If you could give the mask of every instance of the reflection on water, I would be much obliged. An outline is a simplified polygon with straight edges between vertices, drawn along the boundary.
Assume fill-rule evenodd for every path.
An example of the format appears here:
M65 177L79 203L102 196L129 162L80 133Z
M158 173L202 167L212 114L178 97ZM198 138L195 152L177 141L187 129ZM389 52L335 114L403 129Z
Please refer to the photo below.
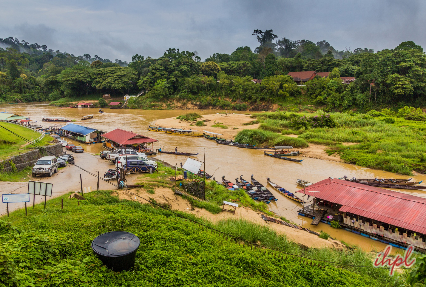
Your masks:
M286 161L270 157L264 156L262 150L242 149L230 146L220 145L207 139L165 134L160 132L151 132L147 130L149 124L153 123L158 119L178 116L191 111L185 110L152 110L106 109L104 114L98 114L97 109L79 108L58 108L45 105L2 105L0 109L9 112L31 117L31 119L44 126L50 126L56 124L40 122L43 117L61 116L76 121L75 123L94 128L107 132L119 128L148 136L160 140L154 144L154 149L161 148L169 151L179 146L179 151L200 153L193 158L202 161L205 153L206 159L206 171L211 174L219 180L223 176L232 181L241 175L247 180L252 175L259 181L266 186L268 177L277 184L291 191L297 191L296 180L300 178L312 182L317 182L329 177L340 177L344 176L362 178L406 178L406 176L391 173L342 163L306 158L300 163ZM270 204L270 210L279 215L313 230L326 232L335 238L350 244L355 244L367 251L374 249L383 251L385 244L342 230L336 230L325 224L321 223L317 226L312 226L309 219L297 215L297 210L302 206L286 198L269 188L279 200ZM185 162L186 157L169 154L160 154L156 157L173 165ZM101 149L101 144L87 145L82 144L86 151L97 154ZM426 191L407 191L395 190L426 198ZM412 178L416 181L426 181L426 175L417 175ZM219 112L215 110L206 110L196 112L202 114L209 114ZM93 114L95 118L85 121L80 120L83 116ZM55 123L60 127L66 123Z

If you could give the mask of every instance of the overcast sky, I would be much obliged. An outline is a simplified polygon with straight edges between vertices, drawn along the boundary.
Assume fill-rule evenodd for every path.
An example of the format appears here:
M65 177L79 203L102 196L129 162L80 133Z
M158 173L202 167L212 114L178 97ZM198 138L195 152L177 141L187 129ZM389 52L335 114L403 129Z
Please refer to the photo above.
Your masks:
M0 39L12 36L30 43L45 44L51 49L78 55L89 54L112 60L118 59L129 61L135 53L156 58L160 56L169 48L177 48L181 50L196 51L203 60L214 53L231 53L240 46L257 47L257 39L252 34L255 29L273 29L280 39L284 37L294 40L307 39L316 42L326 40L337 50L361 48L371 48L376 51L396 47L399 43L410 40L425 48L426 42L423 30L426 25L426 1L414 0L405 1L389 0L296 0L213 0L158 0L154 1L134 0L121 1L117 0L0 0Z

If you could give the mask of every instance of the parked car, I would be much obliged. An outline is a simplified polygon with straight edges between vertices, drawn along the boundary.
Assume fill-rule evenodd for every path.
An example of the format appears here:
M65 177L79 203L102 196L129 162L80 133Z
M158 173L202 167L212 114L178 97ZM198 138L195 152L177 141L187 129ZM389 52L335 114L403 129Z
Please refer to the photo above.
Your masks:
M57 160L55 156L46 156L41 158L40 158L36 163L32 169L32 176L35 177L38 175L46 175L51 176L58 171L58 167Z
M137 155L137 152L135 150L131 149L117 149L107 155L107 159L115 163L115 159L121 155Z
M71 164L74 164L74 159L73 155L69 154L66 154L59 156L64 159L66 159L67 162Z
M78 153L83 153L84 151L84 149L80 146L74 146L72 149L73 152Z
M67 141L63 140L59 140L59 144L60 142L62 146L65 147L68 145Z
M59 157L58 156L57 161L58 167L66 167L67 163L67 160L65 158Z
M135 155L123 155L116 158L117 162L116 161L116 166L120 167L126 166L126 161L140 161L146 164L147 165L153 166L156 170L157 166L157 162L153 160L149 160L146 156L145 154L139 154Z
M69 143L70 144L66 145L66 149L68 150L72 150L72 148L76 145Z
M145 161L141 160L127 160L126 164L126 168L130 173L135 172L148 172L153 173L157 169L155 166L147 164Z
M107 155L112 152L110 151L101 151L100 156L102 159L107 159Z

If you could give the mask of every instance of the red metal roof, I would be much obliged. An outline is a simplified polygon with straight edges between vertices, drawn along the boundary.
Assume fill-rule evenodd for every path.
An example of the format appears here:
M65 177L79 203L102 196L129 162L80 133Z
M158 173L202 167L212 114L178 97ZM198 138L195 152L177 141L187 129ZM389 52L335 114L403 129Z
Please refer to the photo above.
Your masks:
M120 129L116 129L112 131L104 134L103 133L102 137L106 138L120 145L128 145L146 143L156 142L157 140L153 139L127 131Z
M326 78L329 76L330 72L317 72L316 75L321 77Z
M316 76L316 72L314 71L303 71L301 72L289 72L288 75L292 77L294 81L299 82L305 82L311 80Z
M351 213L395 226L420 233L426 234L426 199L419 197L407 194L365 185L344 180L334 179L326 179L305 188L305 193L311 196L334 203L341 205L343 206L338 211ZM304 193L304 189L298 192ZM310 192L312 191L320 191L318 192Z
M122 103L120 102L112 102L108 105L119 105Z

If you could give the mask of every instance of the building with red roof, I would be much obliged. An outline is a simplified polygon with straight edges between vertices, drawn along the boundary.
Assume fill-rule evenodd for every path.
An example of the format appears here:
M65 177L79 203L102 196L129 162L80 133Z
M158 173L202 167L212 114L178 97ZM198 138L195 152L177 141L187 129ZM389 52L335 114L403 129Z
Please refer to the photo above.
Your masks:
M396 243L403 246L412 245L426 252L426 199L408 194L393 191L344 180L329 178L307 187L299 192L314 197L314 205L316 201L319 209L333 210L338 212L341 224L362 234L377 239Z
M301 72L289 72L288 75L292 77L295 82L299 85L301 85L305 83L310 80L314 79L316 75L316 72L314 71L303 71Z
M102 137L115 146L145 146L148 144L152 144L158 140L154 139L141 135L131 132L120 129L116 129L112 131L104 134L103 133Z
M316 75L322 77L323 78L327 78L329 76L330 72L316 72Z

